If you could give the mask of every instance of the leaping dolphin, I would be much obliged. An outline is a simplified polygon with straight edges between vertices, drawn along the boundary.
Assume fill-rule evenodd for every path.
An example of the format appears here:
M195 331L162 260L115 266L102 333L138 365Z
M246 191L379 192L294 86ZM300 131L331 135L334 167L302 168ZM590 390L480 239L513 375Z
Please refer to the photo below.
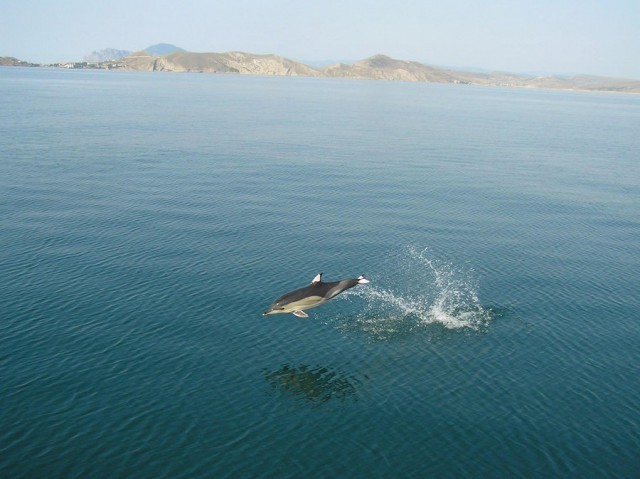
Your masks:
M322 273L318 273L314 278L311 284L305 287L289 292L275 300L268 310L262 313L263 316L274 314L278 314L291 313L298 317L305 318L309 316L303 311L322 305L344 291L359 284L366 284L370 282L361 275L356 279L346 279L341 281L331 282L322 282Z

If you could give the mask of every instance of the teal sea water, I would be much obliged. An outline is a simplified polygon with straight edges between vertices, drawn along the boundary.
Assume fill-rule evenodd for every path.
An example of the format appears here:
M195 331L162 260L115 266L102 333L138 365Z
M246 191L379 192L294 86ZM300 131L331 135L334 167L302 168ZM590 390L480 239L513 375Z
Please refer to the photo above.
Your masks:
M639 477L640 463L640 96L344 80L1 68L0 81L0 476L8 478L465 477ZM262 317L260 313L279 295L307 284L321 270L326 281L366 274L372 284L353 289L302 319L289 315Z

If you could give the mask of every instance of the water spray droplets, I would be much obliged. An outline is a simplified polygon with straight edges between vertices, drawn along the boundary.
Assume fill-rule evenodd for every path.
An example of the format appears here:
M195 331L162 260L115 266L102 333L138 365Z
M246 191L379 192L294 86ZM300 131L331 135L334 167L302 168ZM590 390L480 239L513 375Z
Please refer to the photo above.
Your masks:
M468 329L479 330L490 322L490 313L482 307L477 294L478 288L470 272L462 270L445 261L433 259L426 248L420 251L414 248L408 248L398 261L395 267L389 268L392 272L392 276L388 278L381 278L365 288L356 288L348 295L360 297L365 300L365 307L346 328L351 330L355 329L371 334L376 338L383 339L405 334L411 334L430 325L439 325L448 330Z

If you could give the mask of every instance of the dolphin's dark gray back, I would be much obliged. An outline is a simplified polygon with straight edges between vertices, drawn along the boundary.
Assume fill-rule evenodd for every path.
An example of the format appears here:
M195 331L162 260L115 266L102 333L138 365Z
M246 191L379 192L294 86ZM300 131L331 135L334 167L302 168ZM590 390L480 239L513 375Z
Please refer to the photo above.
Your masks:
M324 282L320 281L299 289L290 292L277 299L276 302L280 302L282 301L287 303L294 302L307 297L318 296L327 300L331 299L344 291L357 285L358 283L358 279L345 279L345 280L333 282Z
M299 317L308 317L305 310L317 307L325 303L346 290L360 284L366 284L370 282L363 276L353 279L349 279L333 282L322 282L322 273L318 273L314 278L311 284L305 287L294 290L279 297L266 311L262 313L265 316L271 314L276 314L291 313Z

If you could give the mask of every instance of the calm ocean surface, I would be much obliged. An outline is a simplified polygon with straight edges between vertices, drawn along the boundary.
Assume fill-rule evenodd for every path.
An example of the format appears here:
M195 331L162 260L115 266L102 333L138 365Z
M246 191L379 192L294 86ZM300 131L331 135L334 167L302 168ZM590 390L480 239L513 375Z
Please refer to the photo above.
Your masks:
M640 96L345 80L1 68L0 81L0 478L440 477L640 478ZM372 280L301 318L259 315L279 295L307 284L321 270L326 281L365 275Z

